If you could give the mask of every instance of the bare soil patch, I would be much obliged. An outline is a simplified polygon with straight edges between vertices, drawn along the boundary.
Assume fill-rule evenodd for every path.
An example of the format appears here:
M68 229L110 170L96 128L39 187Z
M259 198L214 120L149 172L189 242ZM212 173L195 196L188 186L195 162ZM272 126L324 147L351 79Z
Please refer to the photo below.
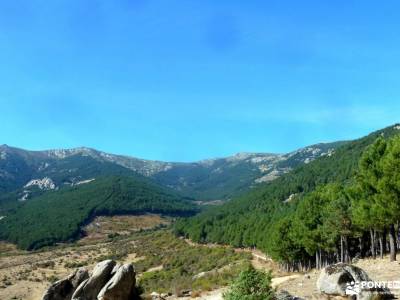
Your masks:
M80 244L91 243L104 239L112 235L126 235L143 230L148 230L160 226L165 226L170 224L170 219L154 214L145 214L147 215L129 216L130 215L122 216L101 216L97 217L88 225L83 230L85 233L85 237L79 241Z

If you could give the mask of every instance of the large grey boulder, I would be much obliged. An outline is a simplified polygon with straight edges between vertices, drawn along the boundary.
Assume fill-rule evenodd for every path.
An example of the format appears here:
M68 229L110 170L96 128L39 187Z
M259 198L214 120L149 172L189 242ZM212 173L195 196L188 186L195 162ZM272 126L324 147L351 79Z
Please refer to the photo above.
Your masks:
M107 260L97 264L90 277L87 270L83 268L77 270L66 278L58 281L51 285L44 295L42 300L130 300L139 299L136 286L136 276L134 268L132 264L126 264L122 266L111 260Z
M76 288L85 280L89 277L88 271L82 267L81 269L77 269L74 273L70 275L65 279L60 280L52 284L45 293L41 300L71 300L72 295Z
M102 289L98 295L97 300L128 300L133 299L135 291L135 272L134 267L130 264L125 264L119 268L115 274L107 283Z
M72 296L72 300L97 300L97 296L105 284L110 280L112 271L116 264L116 262L112 260L106 260L101 262L96 265L91 276L86 280L81 283L73 294Z
M378 296L382 299L390 299L390 293L388 289L378 288L370 288L362 283L372 282L367 273L360 268L352 265L342 263L338 263L324 268L321 272L317 282L317 288L320 293L335 296L350 296L354 299L361 300L368 300L376 298Z
M73 292L73 287L71 283L68 279L64 279L57 281L50 286L43 295L42 300L70 300Z
M68 279L71 283L74 289L74 290L85 280L89 278L89 274L87 269L85 268L80 268L78 269L68 277Z

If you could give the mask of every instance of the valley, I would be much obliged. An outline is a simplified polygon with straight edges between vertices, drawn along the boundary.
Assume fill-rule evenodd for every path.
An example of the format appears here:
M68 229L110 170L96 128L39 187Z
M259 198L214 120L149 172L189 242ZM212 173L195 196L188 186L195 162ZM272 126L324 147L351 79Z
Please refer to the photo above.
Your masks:
M159 162L149 171L138 170L131 164L138 161L85 148L70 150L32 152L4 146L0 162L1 177L0 216L0 299L39 300L45 288L80 267L91 269L99 262L110 259L120 263L132 263L137 271L138 288L143 291L143 299L160 294L165 299L185 298L219 299L232 283L249 273L263 281L266 293L274 293L273 288L307 299L319 299L321 292L315 285L324 267L340 262L359 266L375 280L395 280L399 273L399 265L396 261L396 254L400 247L400 231L398 209L398 171L400 167L400 138L398 125L393 125L353 141L319 145L302 149L284 158L280 155L242 154L221 160L201 161L203 176L196 173L191 166L184 164L166 166ZM156 176L174 169L170 178L196 178L197 182L185 191L175 185L160 181ZM267 162L286 169L272 179L267 171L268 180L256 179L249 170L259 170ZM225 187L231 183L234 177L235 195L214 199L213 189L234 191ZM208 198L195 192L196 189L213 196ZM203 185L202 176L208 177L207 186ZM220 184L212 183L214 176Z
M342 142L326 143L303 148L287 154L249 153L242 153L226 158L205 160L193 163L174 163L145 160L127 156L115 155L84 147L79 148L37 151L29 151L4 145L0 146L0 239L16 243L20 248L33 250L60 242L75 240L81 236L81 227L98 215L157 213L173 217L193 215L210 207L220 206L231 199L273 181L280 176L301 165L306 165L319 158L331 157L337 148L346 143Z

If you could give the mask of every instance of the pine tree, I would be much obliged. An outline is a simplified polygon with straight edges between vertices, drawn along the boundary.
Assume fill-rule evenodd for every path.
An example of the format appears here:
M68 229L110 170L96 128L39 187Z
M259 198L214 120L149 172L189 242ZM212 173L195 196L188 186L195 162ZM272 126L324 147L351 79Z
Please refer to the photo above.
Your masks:
M297 208L296 214L293 222L294 234L297 238L298 242L303 246L306 252L310 255L315 255L315 264L317 268L323 267L324 263L323 255L324 250L327 250L327 243L322 231L323 220L323 216L322 214L326 199L322 198L322 191L320 187L317 191L313 192L304 198Z
M379 197L381 197L378 186L379 186L379 181L383 178L381 163L382 159L385 154L387 148L387 144L383 137L379 137L375 142L364 151L359 163L359 169L356 178L356 185L355 190L358 192L353 195L353 222L362 229L370 232L371 248L371 253L374 258L376 257L376 241L377 233L383 232L385 227L384 212L379 204ZM381 247L381 256L383 251Z
M393 138L389 141L386 153L381 162L382 174L382 178L379 183L379 190L381 195L378 199L378 203L385 215L389 229L390 249L390 260L392 261L396 260L396 248L397 250L395 230L394 224L397 223L400 218L400 141L400 137L398 136Z
M330 184L323 188L322 196L326 198L326 205L323 214L324 219L323 226L323 231L328 244L333 248L339 241L340 253L340 261L343 262L349 263L351 260L349 248L349 238L352 234L351 205L351 201L347 192L348 191L338 184Z

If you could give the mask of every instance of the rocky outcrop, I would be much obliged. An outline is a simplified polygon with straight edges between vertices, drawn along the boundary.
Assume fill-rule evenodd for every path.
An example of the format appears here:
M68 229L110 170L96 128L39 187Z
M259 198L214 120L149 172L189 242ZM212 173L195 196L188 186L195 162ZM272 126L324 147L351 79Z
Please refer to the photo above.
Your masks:
M376 299L379 295L379 299L391 299L390 290L383 288L378 288L372 287L367 284L372 282L367 273L361 269L355 266L347 264L340 263L338 264L330 265L322 270L317 282L317 288L320 293L335 296L350 296L354 299L361 300L365 300Z
M111 260L107 260L97 264L90 277L87 270L82 268L77 270L72 274L66 278L56 282L50 286L43 296L42 300L132 300L139 299L135 288L136 278L135 271L133 265L129 264L122 265L122 266Z
M44 190L52 190L56 188L56 186L52 179L48 177L45 177L41 179L33 179L28 182L24 187L25 188L33 186L37 186L39 189Z
M44 295L42 300L70 300L75 289L85 280L89 277L88 271L82 268L77 270L72 274L65 279L60 280L51 285Z
M111 273L113 269L116 264L115 261L109 260L101 262L96 265L90 278L81 283L72 296L72 300L96 300L99 293L105 284L109 281L111 277Z
M129 300L133 298L135 293L135 272L133 266L130 264L125 264L119 268L115 274L107 283L102 289L98 295L98 300Z
M68 279L72 284L73 288L75 289L85 280L89 278L89 274L86 268L79 268L72 274L68 277Z

